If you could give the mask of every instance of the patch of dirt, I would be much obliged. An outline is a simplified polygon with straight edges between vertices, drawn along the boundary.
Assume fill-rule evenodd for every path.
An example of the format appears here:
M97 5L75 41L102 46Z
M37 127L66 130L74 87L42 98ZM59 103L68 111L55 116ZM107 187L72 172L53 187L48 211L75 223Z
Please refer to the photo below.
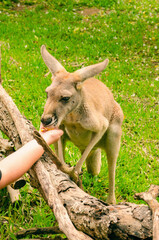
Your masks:
M29 3L31 4L26 4L22 2L18 3L13 3L12 6L12 10L17 11L17 12L20 11L24 11L26 9L30 10L34 9L37 5L38 4L33 4Z
M100 9L96 8L85 8L77 12L84 16L97 15L100 11Z

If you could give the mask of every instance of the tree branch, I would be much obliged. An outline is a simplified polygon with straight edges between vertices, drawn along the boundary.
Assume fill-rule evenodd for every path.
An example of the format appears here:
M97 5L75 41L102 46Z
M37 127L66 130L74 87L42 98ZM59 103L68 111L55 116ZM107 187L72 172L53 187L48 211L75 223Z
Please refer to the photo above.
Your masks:
M61 229L60 231L59 227L55 226L53 227L49 227L39 228L35 228L25 229L21 230L15 234L15 237L19 239L20 238L22 238L26 236L27 235L33 235L48 234L62 234ZM8 239L10 238L6 239L6 240L10 240Z
M91 240L91 238L86 235L82 232L77 231L73 225L69 217L66 209L60 199L56 189L54 185L54 183L51 179L48 171L47 171L42 163L43 162L38 162L38 166L39 164L37 171L36 171L38 179L42 187L44 193L47 199L48 204L53 211L55 215L57 222L58 220L60 230L65 233L65 234L68 238L68 239L72 240L76 239L77 240L82 240L86 239ZM40 172L39 169L39 165L40 167ZM36 170L36 165L35 168Z
M8 140L0 137L0 153L7 155L8 154L12 153L14 150L14 144Z
M13 189L9 184L7 187L8 194L9 192L11 202L13 203L20 200L20 196L21 196L18 188L17 190Z
M71 179L72 180L79 186L82 188L82 183L80 179L79 178L79 174L76 172L74 167L70 167L65 163L61 162L60 160L55 154L45 141L42 137L37 130L34 130L34 131L33 135L36 140L43 148L46 153L47 151L47 153L52 160L55 165L56 165L58 169L65 173L69 175Z
M141 199L145 201L149 206L152 212L153 224L153 240L159 240L159 204L157 200L156 199L159 195L159 186L153 185L151 185L149 190L147 191L149 192L144 192L135 194L135 196L137 199Z

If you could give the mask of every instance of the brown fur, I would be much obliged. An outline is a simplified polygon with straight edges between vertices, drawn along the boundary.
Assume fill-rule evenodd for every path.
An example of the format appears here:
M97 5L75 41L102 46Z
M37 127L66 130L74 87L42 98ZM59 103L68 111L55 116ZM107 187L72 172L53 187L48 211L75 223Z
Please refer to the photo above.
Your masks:
M121 127L123 119L123 114L119 104L115 101L111 92L102 82L92 77L103 70L108 63L107 59L101 63L84 68L73 73L68 73L58 61L47 52L46 48L42 45L42 55L45 62L53 74L53 82L46 90L48 97L41 120L44 126L56 127L60 127L64 130L64 134L60 141L56 146L61 161L64 161L64 154L65 144L67 140L72 141L81 151L82 155L75 168L79 174L83 163L86 159L87 170L94 175L99 174L101 165L101 149L104 149L107 155L109 176L109 190L108 203L115 203L115 172L116 162L120 147L121 131Z

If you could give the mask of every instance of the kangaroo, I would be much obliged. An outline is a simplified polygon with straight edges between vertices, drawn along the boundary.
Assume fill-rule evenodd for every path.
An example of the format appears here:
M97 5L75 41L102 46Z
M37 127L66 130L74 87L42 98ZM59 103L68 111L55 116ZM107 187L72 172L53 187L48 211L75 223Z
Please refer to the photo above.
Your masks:
M72 73L67 72L65 68L49 53L44 45L41 48L42 57L46 65L52 73L52 82L50 86L46 88L47 98L43 113L41 119L41 127L54 128L61 128L65 132L61 139L56 145L55 147L60 159L64 162L65 146L67 141L71 141L78 147L81 152L81 157L74 169L80 174L84 161L86 161L87 171L93 175L98 175L101 167L101 149L104 149L107 155L109 179L109 192L107 202L111 204L116 204L115 193L115 173L116 163L120 147L121 135L122 131L121 128L123 120L123 113L121 108L117 102L115 101L111 92L102 82L93 77L105 69L109 61L107 58L102 62L89 66L83 68Z

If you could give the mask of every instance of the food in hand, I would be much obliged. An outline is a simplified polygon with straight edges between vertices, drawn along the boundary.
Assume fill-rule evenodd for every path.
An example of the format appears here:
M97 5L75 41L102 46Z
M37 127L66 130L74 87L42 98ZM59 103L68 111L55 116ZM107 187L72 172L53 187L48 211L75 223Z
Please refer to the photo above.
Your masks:
M42 129L41 127L41 132L46 132L47 131L54 130L56 128L51 128L43 127Z

